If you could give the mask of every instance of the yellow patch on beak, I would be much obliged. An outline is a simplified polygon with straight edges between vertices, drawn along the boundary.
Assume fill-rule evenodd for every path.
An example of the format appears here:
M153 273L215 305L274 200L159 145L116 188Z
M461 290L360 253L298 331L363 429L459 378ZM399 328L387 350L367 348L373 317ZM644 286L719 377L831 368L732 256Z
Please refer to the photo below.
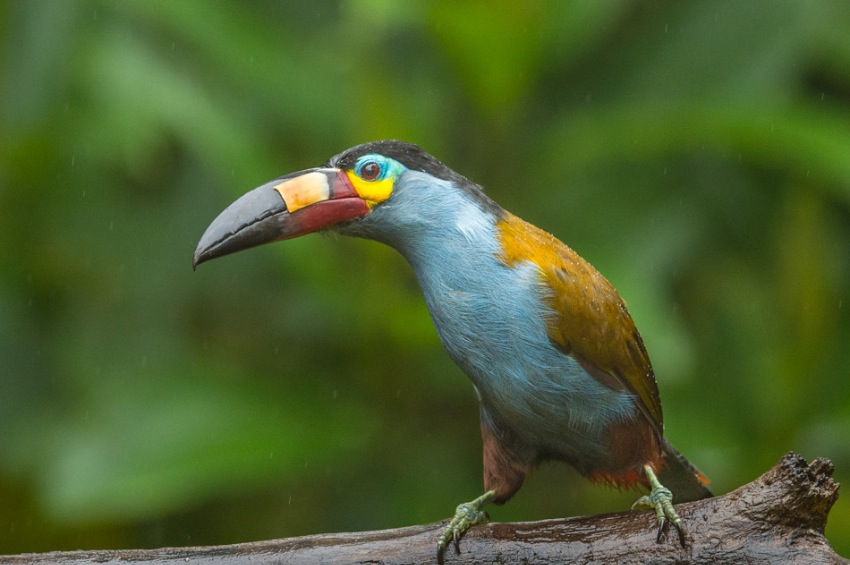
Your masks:
M330 189L327 176L320 172L312 172L284 181L273 187L277 190L285 202L288 212L292 213L302 208L330 198Z
M352 185L360 197L371 207L388 199L392 193L393 187L394 179L390 177L379 181L367 181L361 178L352 171L345 171Z

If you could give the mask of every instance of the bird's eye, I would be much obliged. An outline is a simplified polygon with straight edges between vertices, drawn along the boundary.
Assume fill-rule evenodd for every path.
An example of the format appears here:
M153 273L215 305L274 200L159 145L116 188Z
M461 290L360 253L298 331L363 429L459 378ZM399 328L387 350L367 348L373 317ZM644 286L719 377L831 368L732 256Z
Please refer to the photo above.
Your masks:
M365 180L370 181L377 179L381 173L381 166L377 162L373 161L367 161L360 166L359 176Z

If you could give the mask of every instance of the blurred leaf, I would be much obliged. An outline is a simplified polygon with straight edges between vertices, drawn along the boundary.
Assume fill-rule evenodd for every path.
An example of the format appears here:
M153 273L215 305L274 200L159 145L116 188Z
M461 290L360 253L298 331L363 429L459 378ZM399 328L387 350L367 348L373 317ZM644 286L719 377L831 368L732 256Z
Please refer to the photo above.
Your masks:
M232 380L233 369L218 374L190 370L151 381L138 374L98 382L99 387L77 409L83 416L61 428L47 454L40 480L44 505L57 520L82 522L145 519L195 504L237 484L245 492L290 478L311 464L342 463L367 442L376 422L364 407L336 401L323 410L303 403L296 396L288 400L247 388Z

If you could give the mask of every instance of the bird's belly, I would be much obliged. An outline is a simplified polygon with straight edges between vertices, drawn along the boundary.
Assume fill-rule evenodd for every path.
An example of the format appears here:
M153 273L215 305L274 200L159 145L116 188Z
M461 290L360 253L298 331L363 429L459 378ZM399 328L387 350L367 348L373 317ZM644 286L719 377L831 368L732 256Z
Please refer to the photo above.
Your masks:
M627 392L613 390L600 383L581 369L572 359L565 356L566 361L560 360L544 368L538 365L528 366L518 363L508 372L498 371L485 367L470 371L485 411L501 425L506 426L528 447L540 457L561 459L580 467L603 467L608 459L610 443L608 435L613 427L634 417L636 413L634 401Z
M437 303L430 303L429 307L442 342L449 354L474 383L485 411L501 425L506 426L532 451L542 457L562 459L580 467L608 458L606 434L612 426L634 417L635 403L629 392L611 389L584 371L576 361L553 346L548 336L540 298L530 283L520 292L507 293L501 298L491 285L487 294L471 292L445 292Z

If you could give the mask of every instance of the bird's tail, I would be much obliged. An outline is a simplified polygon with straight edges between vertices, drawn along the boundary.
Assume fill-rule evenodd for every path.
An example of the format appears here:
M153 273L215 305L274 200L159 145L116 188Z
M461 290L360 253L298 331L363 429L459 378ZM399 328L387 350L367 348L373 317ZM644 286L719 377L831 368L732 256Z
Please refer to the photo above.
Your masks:
M663 449L666 456L666 465L658 474L659 481L672 491L674 502L685 502L697 500L714 496L706 486L711 482L664 438Z

